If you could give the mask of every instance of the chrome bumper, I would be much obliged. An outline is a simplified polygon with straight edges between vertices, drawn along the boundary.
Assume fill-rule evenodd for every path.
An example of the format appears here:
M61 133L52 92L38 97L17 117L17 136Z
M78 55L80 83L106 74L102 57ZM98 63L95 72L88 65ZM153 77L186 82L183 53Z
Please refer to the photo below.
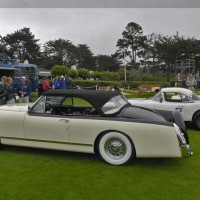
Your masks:
M188 157L193 155L193 152L191 150L189 145L187 144L181 144L180 147L181 147L182 157Z
M193 155L193 153L190 148L189 144L187 144L185 139L184 136L184 135L176 124L174 124L174 126L176 133L178 139L182 154L182 157L187 157Z

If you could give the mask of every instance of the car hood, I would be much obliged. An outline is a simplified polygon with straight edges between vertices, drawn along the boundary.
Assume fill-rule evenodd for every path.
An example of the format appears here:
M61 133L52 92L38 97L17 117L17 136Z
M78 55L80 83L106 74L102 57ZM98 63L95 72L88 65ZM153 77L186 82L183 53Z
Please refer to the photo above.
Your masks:
M22 112L26 112L28 109L29 104L23 104L20 103L16 104L9 104L0 106L0 111L7 111Z

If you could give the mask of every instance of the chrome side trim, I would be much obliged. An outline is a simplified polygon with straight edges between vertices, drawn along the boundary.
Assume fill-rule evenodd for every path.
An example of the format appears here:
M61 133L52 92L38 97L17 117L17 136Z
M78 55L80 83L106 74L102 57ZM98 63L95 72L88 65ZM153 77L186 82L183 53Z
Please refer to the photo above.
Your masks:
M174 127L176 132L176 134L178 138L180 145L182 145L186 144L186 141L183 134L180 130L178 126L174 123Z
M64 144L70 145L85 146L91 146L91 147L94 145L90 144L74 143L67 142L57 141L44 140L36 139L19 138L11 137L6 137L2 136L1 138L0 136L0 139L15 140L28 141L46 143L44 142L49 143Z

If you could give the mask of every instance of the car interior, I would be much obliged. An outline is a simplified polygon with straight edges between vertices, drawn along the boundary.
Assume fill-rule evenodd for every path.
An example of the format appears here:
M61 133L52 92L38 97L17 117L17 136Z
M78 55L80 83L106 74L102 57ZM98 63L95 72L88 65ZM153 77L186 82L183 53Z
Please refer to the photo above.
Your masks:
M50 112L51 114L58 115L98 115L97 111L92 107L74 106L57 105L55 106L56 105L50 106L52 105L48 104L46 106L46 112Z

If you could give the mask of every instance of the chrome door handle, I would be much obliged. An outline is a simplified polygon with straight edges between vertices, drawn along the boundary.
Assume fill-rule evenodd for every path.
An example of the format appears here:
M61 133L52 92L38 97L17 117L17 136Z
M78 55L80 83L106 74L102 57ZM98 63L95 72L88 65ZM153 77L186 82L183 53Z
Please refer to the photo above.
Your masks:
M68 123L70 121L65 119L60 119L60 122L63 122Z
M174 109L177 111L182 112L182 111L184 107L185 106L179 106Z

